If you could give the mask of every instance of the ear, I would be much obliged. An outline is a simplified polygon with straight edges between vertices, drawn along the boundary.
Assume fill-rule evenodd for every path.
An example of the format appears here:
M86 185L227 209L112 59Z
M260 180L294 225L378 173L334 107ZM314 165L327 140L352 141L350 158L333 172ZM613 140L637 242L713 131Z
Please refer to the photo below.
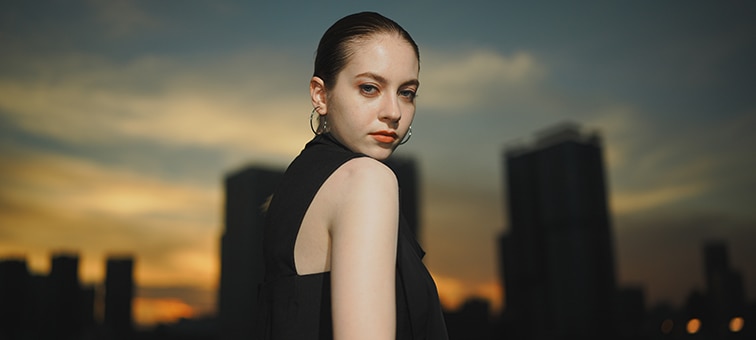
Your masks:
M321 115L326 115L328 110L327 105L327 93L325 84L323 80L319 77L313 76L310 82L310 88L311 100L313 107L318 108L317 112Z

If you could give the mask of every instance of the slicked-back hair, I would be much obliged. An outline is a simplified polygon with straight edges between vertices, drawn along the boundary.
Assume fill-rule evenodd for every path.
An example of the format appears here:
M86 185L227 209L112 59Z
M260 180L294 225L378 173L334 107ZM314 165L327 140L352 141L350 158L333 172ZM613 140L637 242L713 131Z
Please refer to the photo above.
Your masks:
M335 85L337 76L346 66L356 47L356 43L363 41L377 34L395 34L401 37L411 45L419 61L419 48L408 32L394 21L374 12L360 12L341 18L328 28L321 38L317 50L314 65L314 71L313 75L322 79L327 89L332 89Z

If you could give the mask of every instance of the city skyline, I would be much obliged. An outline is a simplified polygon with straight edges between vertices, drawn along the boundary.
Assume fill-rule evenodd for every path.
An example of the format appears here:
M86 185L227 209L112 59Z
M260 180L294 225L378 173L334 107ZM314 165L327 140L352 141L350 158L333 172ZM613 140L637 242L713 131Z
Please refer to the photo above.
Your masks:
M79 273L80 258L76 252L58 252L50 256L51 270L45 275L30 271L25 258L0 258L0 337L10 340L38 338L83 339L133 340L135 326L133 309L134 303L134 281L133 277L134 259L126 255L109 256L105 261L106 277L98 284L85 283L80 280Z
M0 153L0 256L24 255L35 272L49 271L49 255L63 249L80 253L80 276L84 282L100 282L105 274L101 262L109 252L135 253L138 309L172 310L173 315L200 315L214 311L219 273L219 241L222 228L222 177L251 163L284 168L312 135L306 123L310 108L306 89L317 39L330 23L342 16L360 10L375 10L395 19L411 32L421 46L421 84L412 141L397 151L418 161L423 246L428 253L426 260L447 305L456 306L471 295L501 301L495 258L496 236L507 228L500 162L501 151L514 144L527 143L537 131L567 120L601 132L606 144L609 203L615 234L619 284L644 284L649 305L666 300L679 306L691 289L705 287L699 244L714 237L728 242L732 267L743 272L749 300L756 294L756 249L750 246L756 238L756 214L751 207L756 189L756 160L752 155L756 112L750 89L756 76L750 64L756 55L753 3L712 4L690 3L605 4L599 1L543 4L386 2L369 8L356 4L255 4L234 1L176 4L129 1L101 2L75 1L68 4L9 2L0 5Z
M540 306L526 313L521 303L508 307L504 316L491 312L491 301L480 298L469 298L457 309L444 311L450 337L483 340L507 338L524 331L533 339L571 338L580 333L613 334L623 339L668 339L685 338L693 335L710 339L751 339L755 330L749 326L756 313L756 301L746 301L742 273L730 267L728 246L720 240L711 240L701 245L707 281L705 291L691 290L684 305L676 308L667 305L645 306L643 287L612 287L611 308L600 315L588 316L584 305L558 303L565 298L552 295L555 291L530 296L532 306ZM150 339L168 336L177 339L227 339L246 338L242 324L228 328L240 319L249 319L249 303L222 308L218 315L188 316L179 320L165 320L155 327L133 327L134 303L133 258L125 255L110 256L107 260L107 276L103 285L84 284L78 278L78 255L74 253L56 253L51 258L53 269L47 276L29 272L25 259L0 257L0 335L11 339L54 335L63 338L132 339ZM270 174L264 169L250 168L230 182L236 187L232 206L247 200L262 199L270 182L258 187L254 183ZM591 281L589 272L593 270L598 274L607 270L586 263L573 263L588 270L587 277L572 280L548 279L548 286L576 287ZM238 285L220 289L243 300L254 291L251 284L246 287ZM234 266L228 268L236 278L250 274L257 275L254 266ZM248 251L232 244L227 254L241 255ZM228 224L239 226L247 218L236 215ZM523 273L516 269L501 282L508 282ZM587 316L590 320L599 317L604 321L583 323L577 320ZM579 191L569 190L558 195L585 195ZM569 258L581 255L573 250L563 254ZM259 223L250 223L248 232L260 228ZM515 245L517 240L502 243L506 248ZM563 322L574 317L573 312L584 316L569 322ZM549 250L543 248L543 259L548 259ZM545 241L551 238L548 232L540 235ZM536 267L549 267L550 259ZM542 332L529 332L535 325ZM523 286L516 287L519 296ZM559 212L548 207L549 213ZM512 264L503 256L500 260ZM562 144L562 151L570 149Z

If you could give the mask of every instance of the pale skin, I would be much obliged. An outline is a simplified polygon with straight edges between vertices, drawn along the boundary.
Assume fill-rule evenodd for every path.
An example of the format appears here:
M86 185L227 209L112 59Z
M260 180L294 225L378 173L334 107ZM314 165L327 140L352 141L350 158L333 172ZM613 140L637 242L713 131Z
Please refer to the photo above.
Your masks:
M395 276L399 212L397 177L381 161L391 154L406 133L414 117L415 107L414 97L419 85L418 79L419 63L412 47L397 35L380 33L357 43L355 51L331 88L327 89L321 78L313 77L310 83L312 104L320 116L326 116L330 134L351 150L369 155L348 161L333 173L325 182L316 195L306 213L298 235L294 251L297 272L301 275L331 271L331 280L334 339L394 339L396 334Z

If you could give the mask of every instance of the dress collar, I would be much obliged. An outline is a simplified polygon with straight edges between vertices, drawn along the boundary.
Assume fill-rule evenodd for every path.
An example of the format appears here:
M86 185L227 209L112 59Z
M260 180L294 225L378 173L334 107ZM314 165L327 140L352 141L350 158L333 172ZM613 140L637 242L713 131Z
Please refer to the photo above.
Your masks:
M354 152L341 143L334 137L329 133L321 133L323 134L316 135L311 141L307 143L306 148L317 145L324 145L336 147L345 151L352 153Z

